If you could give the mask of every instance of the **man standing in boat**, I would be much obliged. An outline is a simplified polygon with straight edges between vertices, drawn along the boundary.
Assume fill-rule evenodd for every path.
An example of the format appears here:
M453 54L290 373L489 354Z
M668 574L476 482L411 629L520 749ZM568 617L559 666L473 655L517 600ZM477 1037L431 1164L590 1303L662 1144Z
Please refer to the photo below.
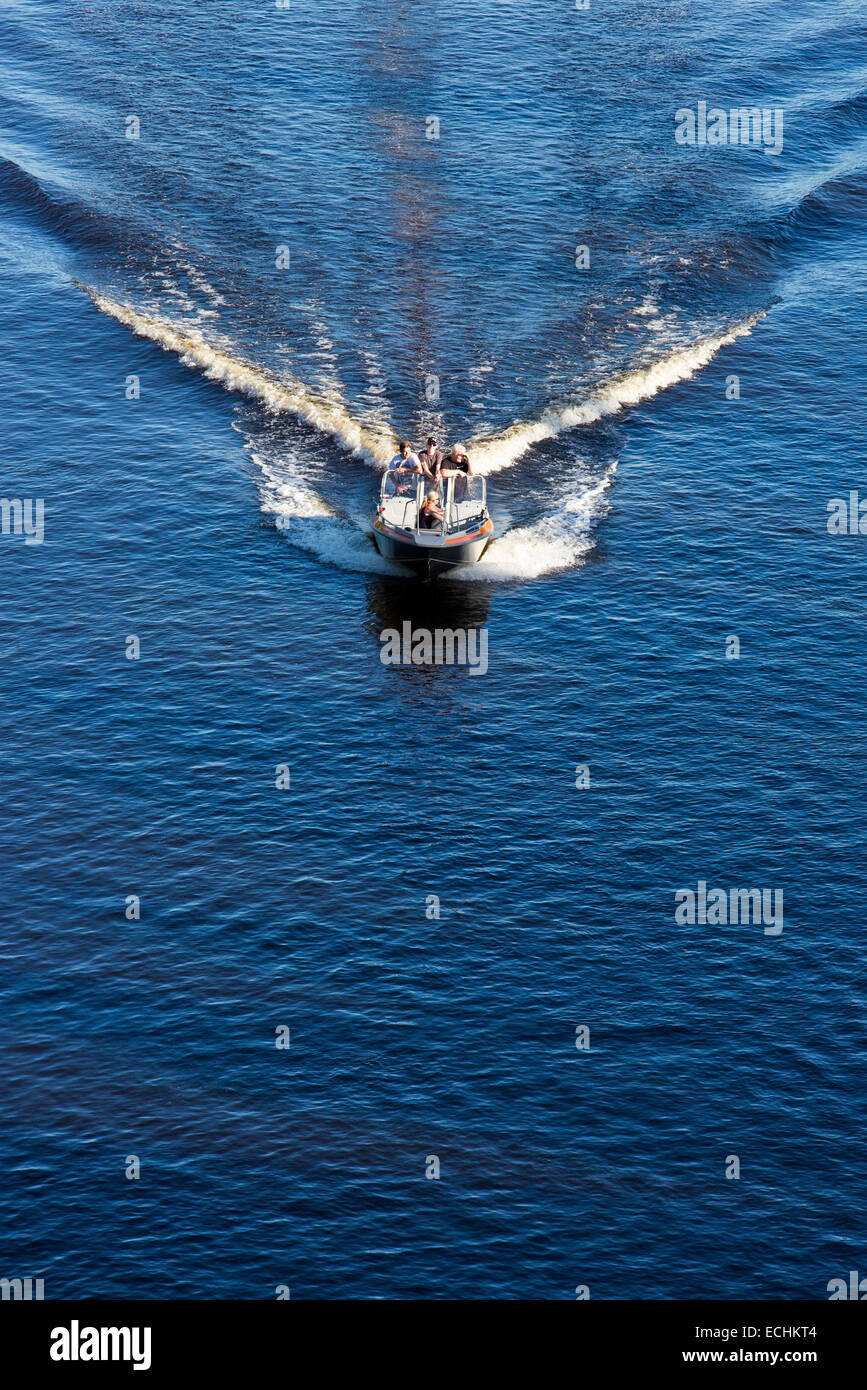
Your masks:
M446 477L462 473L466 475L473 475L473 470L466 452L461 445L454 445L445 463L441 463L441 473Z
M419 456L425 474L433 480L437 477L442 464L442 455L437 446L437 439L431 435L427 441L426 447Z
M439 476L444 479L454 476L453 494L454 500L458 502L465 499L468 491L466 477L473 474L473 470L466 452L461 445L454 445L449 455L442 464Z
M399 452L390 460L389 471L410 472L420 473L424 471L418 455L412 449L410 441L403 441L399 446Z
M410 484L409 474L422 474L424 470L418 456L413 450L410 441L403 441L399 446L399 451L390 462L388 472L398 475L395 479L396 492L401 495L413 491L416 483Z

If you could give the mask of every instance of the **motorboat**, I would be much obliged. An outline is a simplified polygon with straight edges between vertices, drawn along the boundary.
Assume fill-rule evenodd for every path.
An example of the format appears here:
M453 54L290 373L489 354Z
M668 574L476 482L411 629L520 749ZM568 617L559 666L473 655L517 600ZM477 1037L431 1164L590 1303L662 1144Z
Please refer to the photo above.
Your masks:
M435 480L409 470L388 470L383 476L377 512L373 524L373 537L377 550L386 559L408 567L425 578L432 578L446 570L477 563L493 538L493 526L486 506L486 485L484 477L459 473ZM433 519L423 511L426 498L433 490L442 519Z

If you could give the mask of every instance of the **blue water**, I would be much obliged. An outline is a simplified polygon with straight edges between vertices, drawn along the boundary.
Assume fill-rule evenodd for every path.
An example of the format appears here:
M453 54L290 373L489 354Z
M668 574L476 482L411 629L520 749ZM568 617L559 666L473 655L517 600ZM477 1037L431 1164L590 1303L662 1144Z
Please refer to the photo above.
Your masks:
M131 1297L364 1298L598 1298L826 1298L828 1280L867 1266L863 1139L867 1085L863 867L864 536L828 534L828 500L867 486L864 465L867 53L861 3L593 0L587 13L554 1L254 6L227 0L13 0L0 10L4 498L45 499L44 543L1 535L4 898L1 982L0 1276L44 1276L46 1297ZM499 537L476 571L427 587L386 566L369 539L378 466L404 432L418 442L431 430L465 443L486 478ZM784 149L678 145L674 112L703 102L783 110ZM420 627L485 627L490 668L383 666L379 634L407 620ZM675 893L698 885L782 890L785 928L676 923Z

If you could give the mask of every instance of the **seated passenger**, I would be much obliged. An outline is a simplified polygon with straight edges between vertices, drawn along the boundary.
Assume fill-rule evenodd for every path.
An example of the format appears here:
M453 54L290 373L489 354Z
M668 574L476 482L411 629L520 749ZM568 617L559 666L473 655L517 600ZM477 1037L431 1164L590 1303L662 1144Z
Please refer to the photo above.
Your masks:
M440 524L444 518L444 514L437 491L432 488L426 496L420 512L420 525L427 529L431 529Z

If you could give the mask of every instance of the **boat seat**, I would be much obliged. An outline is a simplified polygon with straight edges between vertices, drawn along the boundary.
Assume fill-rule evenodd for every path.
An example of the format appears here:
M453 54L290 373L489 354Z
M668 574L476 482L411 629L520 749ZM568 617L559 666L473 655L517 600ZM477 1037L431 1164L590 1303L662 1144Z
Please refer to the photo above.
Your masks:
M416 503L414 497L395 497L387 500L384 506L384 514L392 525L406 529L415 529L416 521Z

